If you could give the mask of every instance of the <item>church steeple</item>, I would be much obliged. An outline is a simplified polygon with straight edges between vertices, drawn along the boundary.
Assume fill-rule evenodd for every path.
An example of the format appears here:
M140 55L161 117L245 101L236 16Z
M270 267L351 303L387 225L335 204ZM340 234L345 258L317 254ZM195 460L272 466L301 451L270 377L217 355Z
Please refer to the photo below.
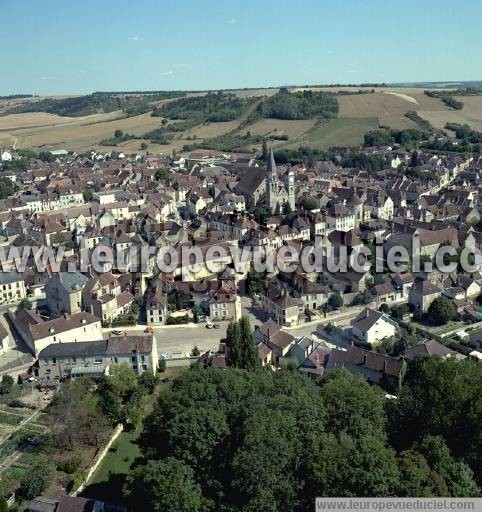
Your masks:
M272 146L270 146L270 152L268 160L267 168L267 172L269 177L275 177L277 176L276 167L276 163L274 158L274 154L272 148Z

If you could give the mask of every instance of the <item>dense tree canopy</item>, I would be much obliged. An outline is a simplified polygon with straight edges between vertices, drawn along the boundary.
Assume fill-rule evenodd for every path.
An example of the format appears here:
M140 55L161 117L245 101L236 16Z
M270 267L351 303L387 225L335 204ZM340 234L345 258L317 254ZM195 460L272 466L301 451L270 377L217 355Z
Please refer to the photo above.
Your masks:
M204 95L186 97L162 105L153 111L153 116L164 117L171 119L194 120L198 122L202 122L206 121L215 122L230 121L238 118L247 108L253 102L253 98L242 98L231 93L220 92L210 92Z
M281 119L288 120L305 119L309 119L317 117L326 118L333 118L337 116L338 112L338 102L335 94L323 92L315 92L308 90L291 93L286 89L281 89L278 93L265 99L256 107L256 111L252 114L252 118L257 117Z
M344 370L333 372L316 384L296 372L281 370L274 372L258 368L253 371L230 368L225 370L192 368L161 393L158 403L146 421L141 443L144 462L131 472L125 491L127 498L135 504L143 497L153 510L176 510L297 512L312 510L315 496L467 496L480 494L474 474L480 474L480 438L482 369L474 363L424 358L414 363L399 401L387 401L382 392Z
M429 318L439 324L444 324L454 319L457 315L457 310L455 305L449 298L442 296L435 299L431 304L428 312Z

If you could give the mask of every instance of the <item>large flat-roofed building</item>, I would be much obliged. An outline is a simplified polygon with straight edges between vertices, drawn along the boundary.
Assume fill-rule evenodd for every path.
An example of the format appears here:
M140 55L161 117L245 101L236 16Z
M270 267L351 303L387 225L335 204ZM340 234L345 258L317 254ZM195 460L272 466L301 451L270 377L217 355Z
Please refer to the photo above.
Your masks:
M152 335L127 336L113 336L106 340L102 340L72 343L58 343L52 344L45 348L39 353L37 362L35 366L35 375L42 381L52 381L67 378L92 377L97 378L109 375L109 368L114 365L126 364L139 374L147 370L156 371L158 364L157 345Z

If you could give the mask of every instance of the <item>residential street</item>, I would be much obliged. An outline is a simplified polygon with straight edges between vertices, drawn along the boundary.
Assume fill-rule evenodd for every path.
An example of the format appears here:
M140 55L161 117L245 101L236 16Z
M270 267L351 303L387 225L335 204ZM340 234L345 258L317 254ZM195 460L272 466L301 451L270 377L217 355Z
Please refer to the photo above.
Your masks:
M158 353L173 356L184 356L191 352L193 347L197 346L201 352L209 350L217 350L220 340L225 337L227 328L229 322L218 322L219 329L208 329L204 323L153 327L153 331L157 342ZM318 324L322 323L335 322L339 325L348 324L365 306L355 306L348 309L333 313L325 319L321 318L294 328L286 328L287 332L297 337L313 335ZM242 297L242 314L248 316L252 326L259 325L265 321L267 317L258 306L254 306L248 297ZM131 334L144 334L145 326L117 328ZM104 329L104 337L114 330L114 328Z

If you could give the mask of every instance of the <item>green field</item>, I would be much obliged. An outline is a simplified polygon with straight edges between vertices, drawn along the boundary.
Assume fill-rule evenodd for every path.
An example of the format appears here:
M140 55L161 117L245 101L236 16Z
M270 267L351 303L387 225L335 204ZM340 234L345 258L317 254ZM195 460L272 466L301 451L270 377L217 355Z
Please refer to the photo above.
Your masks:
M287 144L286 147L295 148L305 145L309 146L315 149L327 149L334 146L356 146L362 144L364 134L368 131L373 130L378 128L378 122L377 118L368 117L370 118L338 118L319 124L308 130L301 140Z

